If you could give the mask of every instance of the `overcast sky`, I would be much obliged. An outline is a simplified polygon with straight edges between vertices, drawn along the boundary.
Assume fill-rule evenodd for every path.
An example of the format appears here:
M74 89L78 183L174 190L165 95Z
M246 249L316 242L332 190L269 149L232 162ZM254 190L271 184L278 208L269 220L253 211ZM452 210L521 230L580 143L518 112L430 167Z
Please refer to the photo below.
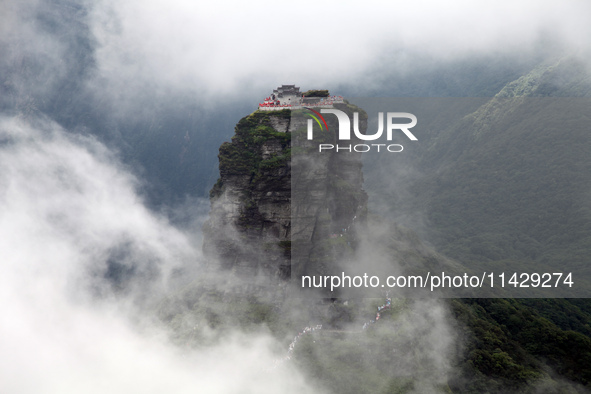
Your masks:
M381 1L301 1L295 2L249 1L201 2L185 0L130 0L125 2L105 0L96 6L92 18L93 31L101 45L96 54L101 72L115 87L125 83L148 84L178 90L194 90L216 96L252 88L272 88L281 83L294 83L307 87L326 86L353 80L371 70L384 70L382 62L393 61L393 56L403 56L404 52L417 52L440 59L528 50L546 34L576 52L588 45L591 28L591 3L584 1L421 1L403 2Z
M423 1L402 2L382 1L301 1L295 2L265 1L117 0L79 1L89 12L74 12L75 7L61 4L77 1L63 0L57 3L34 0L11 0L0 3L0 48L5 54L0 63L18 64L23 55L32 54L43 60L35 75L39 77L36 89L51 88L51 82L58 77L70 77L67 58L72 55L73 36L79 35L87 41L93 64L85 82L92 94L104 98L120 110L122 105L149 99L168 100L174 95L185 96L199 102L225 100L238 96L253 99L281 84L295 83L304 89L342 85L369 84L383 79L383 74L401 72L403 67L425 66L417 63L451 60L485 54L490 56L512 53L529 53L533 48L558 43L570 53L588 54L591 31L591 3L584 0L556 1ZM64 26L57 32L50 32L43 22L67 14L60 22Z

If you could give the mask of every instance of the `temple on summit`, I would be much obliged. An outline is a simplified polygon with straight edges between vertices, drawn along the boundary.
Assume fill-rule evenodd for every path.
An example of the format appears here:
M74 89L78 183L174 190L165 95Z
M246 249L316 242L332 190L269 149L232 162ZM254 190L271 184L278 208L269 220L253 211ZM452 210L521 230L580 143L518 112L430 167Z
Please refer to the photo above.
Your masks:
M300 109L304 107L318 107L331 108L336 103L343 103L343 96L329 96L327 91L313 91L315 92L323 92L327 94L321 96L307 93L313 92L312 91L301 93L300 88L293 85L283 85L273 90L271 95L264 99L263 103L259 103L258 110L268 111L290 109Z
M292 98L296 103L296 101L301 102L300 97L301 99L301 94L298 87L294 85L283 85L275 89L270 97L273 100L278 101L280 105L292 104Z

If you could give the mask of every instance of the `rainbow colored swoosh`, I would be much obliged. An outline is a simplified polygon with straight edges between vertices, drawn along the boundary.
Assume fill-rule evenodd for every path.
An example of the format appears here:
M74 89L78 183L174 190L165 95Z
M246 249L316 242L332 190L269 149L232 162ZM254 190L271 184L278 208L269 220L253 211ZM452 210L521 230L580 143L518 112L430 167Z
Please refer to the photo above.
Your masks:
M304 108L312 112L318 116L322 121L326 127L327 132L328 131L328 127L326 122L324 118L321 114L311 108L305 107ZM312 117L318 124L321 129L322 131L323 129L322 123L320 123L320 121L315 115L311 114L306 114Z

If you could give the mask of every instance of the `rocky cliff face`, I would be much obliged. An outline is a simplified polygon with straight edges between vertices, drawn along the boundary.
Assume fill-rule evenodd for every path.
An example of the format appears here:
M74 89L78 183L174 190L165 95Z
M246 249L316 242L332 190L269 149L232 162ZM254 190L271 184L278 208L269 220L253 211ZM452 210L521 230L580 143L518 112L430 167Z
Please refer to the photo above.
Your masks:
M367 197L362 188L361 158L359 153L344 151L318 152L318 141L335 143L337 123L330 114L326 116L330 133L318 134L320 138L310 142L305 138L307 121L306 110L294 111L284 110L267 112L256 111L238 122L232 142L226 142L220 147L219 160L220 177L210 193L211 203L210 217L204 227L204 252L223 269L247 276L259 274L285 280L295 275L326 273L336 260L353 251L356 241L356 225L364 221ZM361 129L366 129L364 113L360 109L344 103L338 108L347 112L357 111L362 113Z

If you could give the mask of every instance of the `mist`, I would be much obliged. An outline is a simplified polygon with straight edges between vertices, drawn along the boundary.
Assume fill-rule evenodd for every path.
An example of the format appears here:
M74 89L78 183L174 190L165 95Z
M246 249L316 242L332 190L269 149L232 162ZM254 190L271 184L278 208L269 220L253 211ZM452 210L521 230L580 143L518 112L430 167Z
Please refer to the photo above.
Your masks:
M208 280L209 286L225 291L233 286L227 275L212 276L203 272L204 260L197 242L198 230L190 226L181 229L172 225L165 216L149 210L137 192L142 183L117 156L94 138L69 133L47 118L29 119L2 117L0 123L0 243L3 274L0 280L0 305L3 315L0 331L0 385L2 391L23 393L48 392L184 392L204 391L209 392L298 393L332 391L309 377L305 366L292 362L276 363L285 356L289 339L273 337L265 327L245 330L233 325L232 316L225 316L231 326L216 334L203 324L202 318L187 310L180 324L206 338L203 343L174 339L177 334L160 316L168 312L164 299L176 299L170 310L182 310L186 298L180 290L196 279ZM393 333L386 324L379 332L395 351L403 352L396 365L398 376L413 376L420 380L415 389L424 393L445 382L450 371L456 344L445 306L433 300L400 309ZM301 306L315 308L315 302L308 304L293 300L286 303L282 315L286 320L302 314ZM356 341L364 341L361 318L349 327ZM408 345L419 342L423 344L408 355ZM362 368L375 370L376 364L369 359ZM412 371L416 361L424 366L418 375ZM287 332L296 333L304 327L293 326ZM182 207L177 207L176 215L182 215Z
M288 3L227 1L219 3L183 0L113 1L28 0L0 2L0 261L3 270L0 279L0 391L25 393L114 392L319 393L332 390L309 378L313 373L295 362L287 362L268 372L286 353L291 333L279 339L263 326L250 331L235 327L216 335L200 325L206 344L188 344L174 340L177 333L161 319L162 299L178 300L177 309L187 308L181 290L192 285L195 278L207 282L201 248L201 224L210 205L205 195L217 177L217 150L221 142L230 138L233 125L276 86L293 83L305 89L328 88L334 94L375 95L389 93L384 82L440 66L451 67L464 59L513 59L535 63L539 57L573 55L588 63L591 5L584 0L545 4L534 1L435 2L421 1L400 5L379 1L355 3L333 1ZM417 392L428 392L451 376L460 343L443 301L424 301L399 309L393 326L378 332L397 355L399 373L418 379ZM362 263L382 274L400 269L391 255L379 254ZM223 291L228 284L223 276L208 284ZM186 330L198 330L189 315L181 323ZM153 190L169 192L173 197L152 197ZM284 316L305 314L298 305ZM414 177L413 169L403 168L401 176ZM351 325L352 332L363 324L362 318ZM362 367L375 368L371 360ZM304 327L293 326L293 334Z
M2 276L0 280L0 304L3 314L0 330L0 387L3 392L35 393L82 392L196 392L311 392L301 375L287 366L271 375L264 372L277 357L275 341L265 333L245 335L237 331L228 332L222 342L199 350L172 345L166 327L154 317L153 307L172 286L175 270L191 265L194 273L203 262L191 232L182 232L169 224L166 219L150 212L136 193L139 181L122 166L115 156L94 139L69 134L46 118L31 122L3 117L0 121L0 165L3 170L0 176L0 249L2 253ZM114 266L119 268L119 276L110 275Z
M214 110L221 103L235 104L243 100L261 100L272 88L284 83L294 83L304 87L343 88L350 94L362 95L373 91L390 77L484 55L491 59L507 57L532 57L538 52L558 56L569 54L589 60L588 38L591 29L588 19L591 10L588 2L575 0L541 5L534 1L486 1L476 4L466 1L441 2L422 1L398 5L374 0L363 4L331 1L316 3L306 1L293 5L255 1L248 2L230 1L215 4L180 0L169 2L160 0L119 2L107 0L91 3L83 1L55 1L47 2L28 1L3 3L0 45L5 55L0 62L14 66L8 86L26 96L34 92L45 94L59 87L58 81L70 80L98 108L123 118L143 114L161 106L194 104L207 111ZM34 67L17 68L26 58L34 58Z
M303 86L335 87L347 81L363 79L364 83L404 69L426 67L425 63L442 62L483 54L495 56L511 53L531 54L531 48L556 44L564 50L575 52L585 49L590 28L588 22L589 4L579 1L540 4L533 1L487 1L476 4L466 1L442 2L422 1L397 5L388 2L372 1L363 4L331 1L318 3L304 1L293 5L264 2L250 2L196 3L188 1L165 2L153 1L103 2L94 8L91 20L94 34L100 44L96 57L100 74L113 91L121 93L123 84L132 91L150 87L152 95L163 89L167 92L196 92L208 101L250 96L250 92L266 94L269 89L282 83L296 83Z

